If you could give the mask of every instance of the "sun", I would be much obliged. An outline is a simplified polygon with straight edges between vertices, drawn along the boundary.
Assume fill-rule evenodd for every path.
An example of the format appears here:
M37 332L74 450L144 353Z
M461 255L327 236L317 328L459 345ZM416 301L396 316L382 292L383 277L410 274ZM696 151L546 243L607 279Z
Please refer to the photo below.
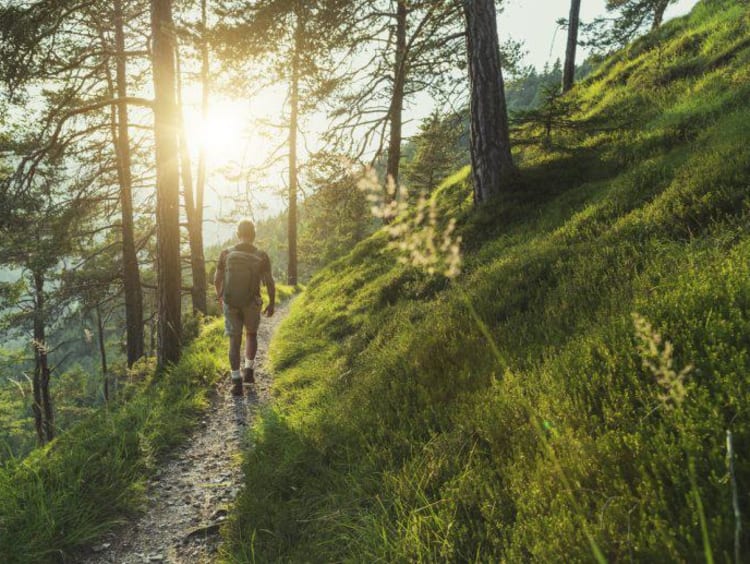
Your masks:
M248 139L246 127L249 118L246 106L236 101L218 101L210 106L205 120L198 109L185 112L185 127L191 152L197 155L200 150L204 148L209 168L215 169L224 167L234 161L240 161L247 147Z

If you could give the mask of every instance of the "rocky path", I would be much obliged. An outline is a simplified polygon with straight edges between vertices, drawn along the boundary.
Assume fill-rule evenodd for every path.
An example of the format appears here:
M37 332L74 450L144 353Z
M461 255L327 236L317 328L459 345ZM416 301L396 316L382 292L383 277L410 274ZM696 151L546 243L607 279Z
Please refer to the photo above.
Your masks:
M215 561L219 542L219 528L242 484L242 474L240 466L240 452L246 441L246 431L259 405L268 400L271 378L266 362L266 353L273 332L287 312L287 307L280 307L272 319L263 318L259 332L259 349L255 374L256 384L245 388L245 397L237 398L231 397L229 375L218 385L211 409L204 415L199 427L186 442L184 447L175 452L156 477L149 483L147 497L148 503L141 517L106 537L80 561L89 564L131 564L153 562L186 563L205 563Z

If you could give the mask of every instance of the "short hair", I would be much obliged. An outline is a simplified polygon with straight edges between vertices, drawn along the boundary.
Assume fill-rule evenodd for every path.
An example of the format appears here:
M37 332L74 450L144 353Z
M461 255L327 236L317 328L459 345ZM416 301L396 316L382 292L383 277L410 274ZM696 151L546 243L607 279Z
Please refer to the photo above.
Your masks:
M239 222L237 229L237 234L239 238L254 241L256 234L254 222L248 219L244 219Z

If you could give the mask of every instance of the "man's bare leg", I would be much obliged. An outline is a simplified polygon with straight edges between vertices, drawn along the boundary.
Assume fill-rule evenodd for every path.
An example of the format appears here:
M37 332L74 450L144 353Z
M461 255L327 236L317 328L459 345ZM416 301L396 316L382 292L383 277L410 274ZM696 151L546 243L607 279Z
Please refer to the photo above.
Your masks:
M230 365L233 375L240 370L241 358L240 353L241 347L242 335L241 333L236 335L232 335L229 337L230 341L229 346L229 359Z
M246 335L245 350L245 364L244 379L245 383L254 383L255 358L257 353L258 344L257 346L257 333L248 331Z
M257 333L247 332L246 336L245 349L245 355L246 359L250 360L254 360L256 356L257 352Z
M240 357L242 334L230 335L229 352L229 358L231 370L233 388L231 393L235 396L240 396L243 394L242 387L242 375L240 369L241 357Z

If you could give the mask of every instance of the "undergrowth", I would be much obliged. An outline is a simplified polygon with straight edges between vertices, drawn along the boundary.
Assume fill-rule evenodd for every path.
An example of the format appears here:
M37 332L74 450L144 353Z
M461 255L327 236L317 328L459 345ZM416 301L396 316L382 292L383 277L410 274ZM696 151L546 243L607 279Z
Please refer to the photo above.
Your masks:
M202 329L201 336L188 347L178 365L157 376L148 361L138 365L132 375L135 382L122 394L127 396L115 405L102 409L65 433L44 448L37 449L25 458L7 460L0 470L0 560L5 563L57 562L71 560L78 549L89 544L140 508L147 477L153 474L162 458L183 439L199 419L197 415L209 406L208 393L225 367L226 346L221 322L214 322Z
M465 249L461 275L450 281L398 261L386 232L379 232L319 274L295 304L272 345L276 402L256 421L253 449L245 454L246 485L225 531L227 560L267 562L394 561L510 562L649 561L734 560L736 521L732 497L739 489L740 555L748 555L750 400L750 179L750 16L745 2L700 2L690 16L670 22L607 61L575 91L579 127L554 135L550 146L517 151L524 186L479 210L473 210L467 169L446 180L433 197L441 218L454 218ZM734 438L733 478L728 478L726 431Z

